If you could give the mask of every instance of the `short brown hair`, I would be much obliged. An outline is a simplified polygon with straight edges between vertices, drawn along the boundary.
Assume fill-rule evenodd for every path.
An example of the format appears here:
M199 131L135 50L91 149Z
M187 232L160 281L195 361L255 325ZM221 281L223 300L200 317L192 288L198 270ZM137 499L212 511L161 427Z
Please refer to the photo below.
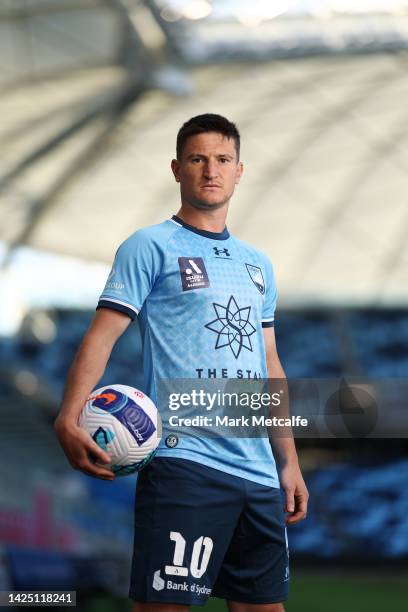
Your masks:
M208 113L196 116L185 122L178 132L176 150L177 159L181 160L183 149L188 138L194 135L209 132L216 132L234 140L238 161L240 154L240 135L236 125L221 115Z

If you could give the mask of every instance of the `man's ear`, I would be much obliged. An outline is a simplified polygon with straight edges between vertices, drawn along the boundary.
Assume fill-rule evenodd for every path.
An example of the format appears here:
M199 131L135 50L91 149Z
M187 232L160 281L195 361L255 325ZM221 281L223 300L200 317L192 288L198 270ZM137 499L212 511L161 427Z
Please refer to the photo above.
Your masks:
M176 182L180 182L179 174L179 170L180 166L179 161L175 159L174 158L171 162L171 168L176 181Z
M237 184L239 183L243 173L244 167L242 162L239 162L237 166L236 177L235 184Z

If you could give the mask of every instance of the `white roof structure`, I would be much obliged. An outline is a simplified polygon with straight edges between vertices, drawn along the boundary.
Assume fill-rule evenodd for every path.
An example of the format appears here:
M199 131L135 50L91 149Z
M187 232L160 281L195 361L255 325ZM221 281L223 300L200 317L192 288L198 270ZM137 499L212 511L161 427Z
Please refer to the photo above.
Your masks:
M408 303L408 205L406 198L408 159L408 80L405 51L362 55L321 55L302 57L196 65L186 68L184 75L168 67L155 74L163 82L180 82L184 95L140 85L143 79L132 79L136 70L116 60L115 16L99 23L112 38L111 49L103 48L103 62L79 56L74 66L57 74L52 70L40 79L23 78L19 86L12 86L4 69L0 104L0 239L12 245L24 244L59 253L68 253L88 260L111 261L119 243L137 228L164 220L178 210L179 198L170 170L177 130L190 116L213 111L231 118L240 127L245 173L232 201L228 225L232 233L264 250L273 261L279 285L281 306L352 305L400 306ZM93 54L92 35L88 42Z

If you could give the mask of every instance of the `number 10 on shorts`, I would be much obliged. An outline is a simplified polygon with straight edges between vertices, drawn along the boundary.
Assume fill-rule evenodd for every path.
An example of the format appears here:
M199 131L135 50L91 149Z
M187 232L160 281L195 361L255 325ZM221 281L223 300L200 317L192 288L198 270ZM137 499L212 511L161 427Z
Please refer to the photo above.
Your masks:
M205 536L201 536L194 541L190 566L190 573L195 578L201 578L206 571L213 548L213 540L209 537ZM173 565L165 565L165 572L167 575L188 576L189 570L184 564L186 541L180 532L170 531L170 540L175 542L175 546L173 560Z

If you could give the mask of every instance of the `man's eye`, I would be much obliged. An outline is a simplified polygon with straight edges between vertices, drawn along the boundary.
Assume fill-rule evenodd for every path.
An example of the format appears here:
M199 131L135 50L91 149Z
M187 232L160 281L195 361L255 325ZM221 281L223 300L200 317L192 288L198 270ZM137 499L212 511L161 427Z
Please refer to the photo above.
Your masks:
M192 161L194 163L200 162L201 160L201 158L192 158L191 162Z
M226 158L220 158L220 162L223 163L227 163L229 160Z

